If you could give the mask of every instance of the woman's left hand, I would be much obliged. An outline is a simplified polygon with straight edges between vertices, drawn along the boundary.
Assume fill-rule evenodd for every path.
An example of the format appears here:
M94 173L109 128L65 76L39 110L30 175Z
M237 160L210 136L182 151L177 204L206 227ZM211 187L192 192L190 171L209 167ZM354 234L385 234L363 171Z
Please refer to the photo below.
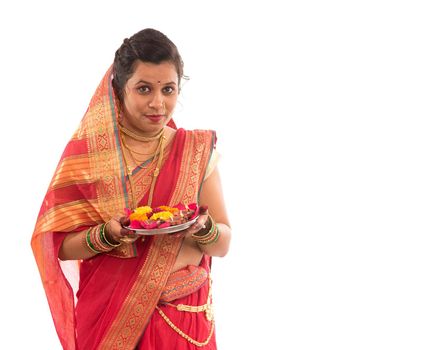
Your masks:
M193 224L188 228L184 230L172 234L172 236L177 237L183 237L181 236L189 237L206 227L206 224L208 220L209 216L208 212L207 207L203 206L205 207L200 207L199 215L195 223Z

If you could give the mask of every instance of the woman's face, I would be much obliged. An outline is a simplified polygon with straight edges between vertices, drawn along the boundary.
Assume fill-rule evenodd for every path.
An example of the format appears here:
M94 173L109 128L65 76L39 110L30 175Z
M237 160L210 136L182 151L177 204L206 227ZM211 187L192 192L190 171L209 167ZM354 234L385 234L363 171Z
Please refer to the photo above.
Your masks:
M147 136L151 136L157 134L169 121L176 104L178 95L178 76L174 65L169 62L165 62L158 64L148 63L137 61L133 75L128 80L125 86L123 95L124 97L122 123L125 127L140 134Z

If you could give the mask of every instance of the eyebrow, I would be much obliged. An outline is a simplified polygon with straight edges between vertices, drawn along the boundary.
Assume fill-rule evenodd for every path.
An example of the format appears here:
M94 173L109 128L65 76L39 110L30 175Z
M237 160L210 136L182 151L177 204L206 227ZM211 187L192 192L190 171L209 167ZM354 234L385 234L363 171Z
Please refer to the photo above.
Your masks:
M153 83L143 80L139 80L135 85L137 85L141 83L150 84L148 85L153 85ZM172 84L176 85L176 83L172 81L165 83L160 83L160 85L167 85Z

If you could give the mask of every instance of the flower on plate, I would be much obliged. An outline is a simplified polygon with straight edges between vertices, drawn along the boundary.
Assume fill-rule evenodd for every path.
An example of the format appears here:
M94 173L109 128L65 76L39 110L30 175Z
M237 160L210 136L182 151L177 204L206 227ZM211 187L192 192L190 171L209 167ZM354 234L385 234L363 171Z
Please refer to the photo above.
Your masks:
M148 214L152 212L152 211L151 207L147 206L143 206L135 209L129 216L130 220L135 220L144 221L148 219Z
M163 221L166 221L172 218L173 218L173 214L169 211L163 211L155 213L150 217L150 220L157 220L159 219Z
M180 203L172 207L164 205L155 207L145 206L137 207L136 209L132 210L125 208L125 214L130 218L130 227L136 229L149 229L162 228L182 224L198 216L202 209L196 203L184 204Z
M172 213L173 214L180 211L179 210L179 209L175 207L164 206L163 204L163 206L159 206L159 207L161 210L162 211L168 211Z

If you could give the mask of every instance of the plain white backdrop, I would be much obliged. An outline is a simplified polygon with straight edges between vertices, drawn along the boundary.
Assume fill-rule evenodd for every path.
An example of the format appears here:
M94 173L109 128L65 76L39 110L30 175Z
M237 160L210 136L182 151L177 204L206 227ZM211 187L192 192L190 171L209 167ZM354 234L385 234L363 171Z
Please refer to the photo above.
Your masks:
M2 232L0 322L2 349L60 349L29 242L41 202L61 153L83 115L93 93L123 39L143 28L152 27L165 32L179 47L190 81L185 82L175 119L184 128L209 128L217 130L223 183L233 230L231 252L223 259L214 259L213 268L218 345L220 350L253 349L309 350L314 349L423 349L423 309L422 254L423 168L422 164L423 14L418 1L209 1L96 1L74 2L26 0L0 5L1 129Z

